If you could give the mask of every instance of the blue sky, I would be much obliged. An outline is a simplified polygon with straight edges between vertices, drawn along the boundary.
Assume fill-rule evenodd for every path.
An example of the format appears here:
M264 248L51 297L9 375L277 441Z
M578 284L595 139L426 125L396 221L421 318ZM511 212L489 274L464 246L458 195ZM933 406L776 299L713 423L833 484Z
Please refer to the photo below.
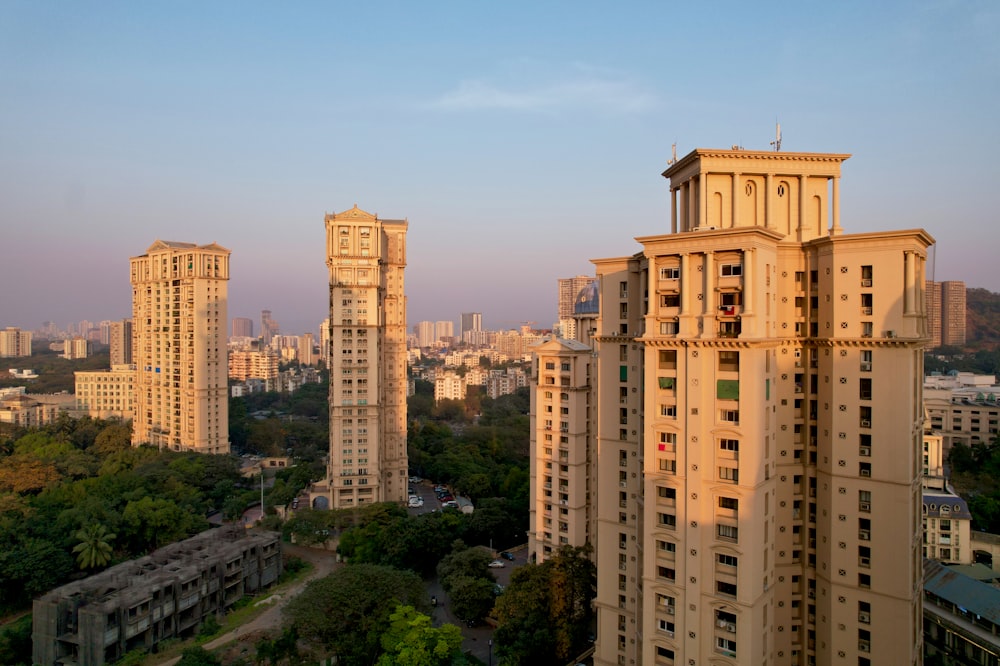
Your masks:
M680 156L697 147L767 149L779 120L785 151L850 152L840 187L844 232L923 227L936 238L936 276L1000 292L995 256L1000 235L992 196L1000 173L1000 3L984 1L789 3L545 2L254 3L250 2L60 2L6 0L0 14L0 327L129 316L128 257L142 253L156 239L221 244L233 250L229 315L256 318L267 307L289 335L313 330L325 315L324 214L358 206L385 218L409 218L407 285L409 321L455 319L464 311L481 311L490 329L528 320L547 326L555 316L556 278L592 273L591 258L633 254L635 237L669 231L668 188L661 175L675 142Z

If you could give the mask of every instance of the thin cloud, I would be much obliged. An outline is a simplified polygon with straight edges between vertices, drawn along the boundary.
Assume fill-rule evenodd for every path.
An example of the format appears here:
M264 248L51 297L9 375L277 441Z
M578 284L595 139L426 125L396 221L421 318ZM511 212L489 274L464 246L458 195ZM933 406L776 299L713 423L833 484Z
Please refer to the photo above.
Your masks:
M630 82L602 78L587 77L534 88L506 88L481 80L464 80L453 90L446 92L428 105L433 108L456 111L499 110L534 112L552 112L567 108L633 113L646 111L655 105L655 96Z

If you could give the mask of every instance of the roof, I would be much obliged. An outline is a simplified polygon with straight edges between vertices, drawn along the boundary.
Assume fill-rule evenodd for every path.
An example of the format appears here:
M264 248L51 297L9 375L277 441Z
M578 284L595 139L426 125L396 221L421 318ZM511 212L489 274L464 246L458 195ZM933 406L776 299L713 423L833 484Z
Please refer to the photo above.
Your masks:
M924 559L924 586L925 594L930 593L955 605L960 609L987 619L996 624L1000 624L1000 589L978 581L934 560Z
M946 517L971 520L971 513L965 500L958 496L950 493L924 489L922 499L926 516L936 518ZM948 511L942 511L942 507L947 507Z

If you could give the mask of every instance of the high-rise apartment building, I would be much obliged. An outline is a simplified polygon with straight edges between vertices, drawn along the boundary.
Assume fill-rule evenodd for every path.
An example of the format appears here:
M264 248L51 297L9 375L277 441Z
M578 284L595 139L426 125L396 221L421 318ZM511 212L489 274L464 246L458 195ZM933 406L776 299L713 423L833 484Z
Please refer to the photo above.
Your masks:
M435 341L441 341L447 338L454 338L454 321L437 321L434 325L434 333Z
M231 333L232 337L238 337L253 338L253 320L249 318L239 317L232 319L232 326Z
M89 356L91 348L90 342L87 338L76 336L72 338L65 340L63 344L63 352L62 357L71 360L85 358Z
M264 346L269 345L271 342L273 337L278 334L280 329L278 322L272 319L272 314L270 310L262 310L261 315L261 341Z
M0 331L0 358L13 357L22 357L31 356L31 351L32 333L29 331L23 331L16 327L8 327Z
M575 301L581 290L594 281L595 277L580 275L572 278L562 278L558 279L558 291L557 316L559 321L568 320L572 319L575 305Z
M228 433L227 361L226 333L227 323L227 289L230 251L216 244L201 245L157 240L144 254L130 259L133 294L133 357L136 367L133 436L134 445L147 443L158 447L212 453L229 452Z
M944 345L961 346L966 343L966 290L965 283L961 281L952 281L934 282L928 281L926 285L928 320L930 341L928 345L932 348Z
M299 337L297 352L297 356L298 362L302 365L307 365L311 366L315 363L314 344L314 337L312 333L306 333Z
M468 312L466 313L461 313L460 320L461 335L464 341L465 333L472 331L482 331L482 313L478 312Z
M534 494L536 557L565 534L569 544L585 530L562 516L591 521L598 573L596 664L916 664L921 662L920 459L923 417L921 401L922 350L926 340L924 283L928 234L918 230L844 234L839 220L839 168L848 155L698 149L664 171L671 188L671 233L637 238L643 249L632 256L596 260L600 310L595 322L591 408L596 410L596 438L581 437L586 408L573 409L573 389L586 391L578 368L587 355L551 342L540 347L534 434L545 447L544 406L552 405L551 489L536 483ZM558 460L564 450L567 462L593 456L592 472ZM552 541L537 534L547 510L552 517ZM564 443L562 393L567 393L568 420ZM546 456L534 451L533 465L545 464ZM589 502L594 518L581 510Z
M435 336L435 327L434 322L428 321L421 321L416 324L414 331L417 337L417 343L420 348L432 347L437 340Z
M406 300L404 288L407 220L383 220L356 207L325 218L330 290L330 450L327 477L323 484L312 487L312 506L342 508L383 501L403 502L407 496L408 466L406 444Z
M131 365L133 361L132 355L133 333L132 319L122 319L124 320L111 322L109 339L110 349L110 363L112 367L122 365Z

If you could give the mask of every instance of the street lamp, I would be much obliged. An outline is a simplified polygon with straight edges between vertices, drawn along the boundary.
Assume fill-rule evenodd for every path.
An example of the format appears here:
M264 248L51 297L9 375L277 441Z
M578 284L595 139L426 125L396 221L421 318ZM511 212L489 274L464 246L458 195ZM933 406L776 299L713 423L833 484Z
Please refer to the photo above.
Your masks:
M488 642L489 648L489 666L492 666L492 651L493 641L491 637Z

